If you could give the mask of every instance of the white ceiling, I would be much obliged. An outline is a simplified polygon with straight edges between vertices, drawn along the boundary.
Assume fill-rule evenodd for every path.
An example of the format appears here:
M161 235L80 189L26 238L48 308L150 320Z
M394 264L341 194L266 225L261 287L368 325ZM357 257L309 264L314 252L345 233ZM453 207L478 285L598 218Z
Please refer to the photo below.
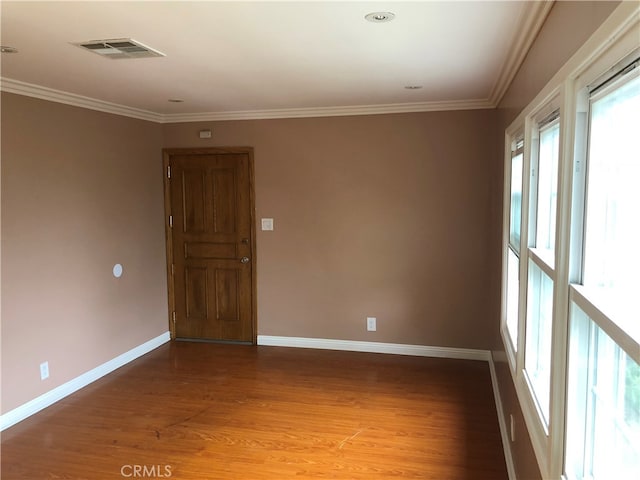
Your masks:
M194 119L247 118L479 108L496 106L550 9L551 2L488 1L402 2L239 2L158 2L23 2L1 1L1 44L19 49L19 54L1 54L2 89L94 108L161 121L184 121ZM72 45L81 41L124 38L132 38L166 54L161 58L111 60ZM376 25L363 18L372 11L390 11L396 14L393 21ZM406 90L406 85L423 85L419 90ZM184 103L167 102L177 98Z

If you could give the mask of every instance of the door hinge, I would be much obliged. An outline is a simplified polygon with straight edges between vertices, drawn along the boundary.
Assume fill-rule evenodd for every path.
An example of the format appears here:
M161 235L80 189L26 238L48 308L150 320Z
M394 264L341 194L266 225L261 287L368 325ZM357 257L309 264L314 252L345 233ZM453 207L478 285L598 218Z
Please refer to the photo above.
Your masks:
M173 226L173 217L171 214L169 217L169 225L171 229Z
M171 167L169 164L167 167L167 178L171 179Z
M176 313L174 310L172 313L172 320L174 328L175 328L176 320Z
M171 264L171 274L174 275L174 264Z

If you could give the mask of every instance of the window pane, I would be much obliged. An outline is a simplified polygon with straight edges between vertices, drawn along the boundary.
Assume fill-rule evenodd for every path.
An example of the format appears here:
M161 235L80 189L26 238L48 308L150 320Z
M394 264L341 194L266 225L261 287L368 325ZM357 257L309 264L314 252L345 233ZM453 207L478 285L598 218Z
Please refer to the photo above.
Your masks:
M525 356L525 369L544 420L548 425L549 415L549 398L550 384L552 320L553 306L553 282L534 262L529 261L529 278L528 287Z
M571 340L569 366L566 470L570 477L596 479L636 479L640 470L640 367L578 307L573 304L571 315Z
M519 259L511 248L507 248L508 253L507 266L507 287L506 310L506 322L507 328L514 350L517 350L518 322L519 283Z
M637 253L638 240L640 236L640 196L638 192L640 181L640 155L637 145L640 120L640 77L636 76L615 90L592 101L589 152L583 283L589 293L590 299L636 339L640 337L637 308L632 306L640 289L640 257Z
M540 130L540 143L538 165L537 214L536 248L550 251L550 256L552 260L555 241L558 168L559 140L559 122Z
M523 154L520 153L512 157L511 168L511 182L510 205L510 244L518 255L520 251L521 206L522 200L522 180Z

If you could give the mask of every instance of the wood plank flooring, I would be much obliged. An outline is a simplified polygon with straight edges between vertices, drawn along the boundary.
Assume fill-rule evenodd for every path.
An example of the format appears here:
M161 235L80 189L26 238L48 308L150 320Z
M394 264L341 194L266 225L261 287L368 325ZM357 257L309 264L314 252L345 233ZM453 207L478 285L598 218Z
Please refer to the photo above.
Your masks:
M223 480L309 478L354 479L422 478L427 479L507 479L488 366L485 362L301 349L174 342L163 346L2 433L1 452L2 480L159 478Z

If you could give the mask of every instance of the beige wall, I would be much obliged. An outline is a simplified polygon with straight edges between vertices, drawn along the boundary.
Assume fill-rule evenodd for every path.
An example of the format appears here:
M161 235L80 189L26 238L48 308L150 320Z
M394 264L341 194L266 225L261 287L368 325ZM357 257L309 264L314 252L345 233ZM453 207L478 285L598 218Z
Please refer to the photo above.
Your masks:
M487 314L492 295L485 280L490 266L487 257L490 222L490 172L486 167L496 155L495 111L465 111L373 116L170 124L164 126L164 147L225 146L253 146L255 150L256 201L257 217L274 217L275 231L258 233L258 334L372 341L488 349L495 336L495 321ZM366 332L365 316L378 317L378 332ZM212 140L199 140L198 130L212 128Z
M519 71L498 107L499 123L499 137L497 141L502 149L504 140L504 131L515 118L532 100L562 66L602 23L618 5L617 1L595 2L573 2L561 1L553 6L545 23ZM496 335L494 356L501 398L505 415L505 423L509 426L509 415L513 413L516 432L516 441L510 444L518 479L525 480L540 479L540 474L517 398L500 336ZM503 159L501 154L493 165L493 182L494 240L491 244L498 246L491 252L496 265L500 265L501 221L502 223ZM500 275L492 278L493 305L490 309L492 318L499 319L500 313Z
M378 341L487 349L493 342L496 326L488 314L492 295L486 281L491 213L490 171L485 168L496 155L495 111L446 112L376 116L160 125L9 94L2 94L2 411L6 412L167 330L161 158L161 146L247 145L255 147L257 217L275 217L275 232L258 232L258 322L260 334ZM365 332L365 316L378 316L378 332ZM50 362L51 379L39 381L39 362ZM204 126L214 129L213 141L202 142L196 134ZM126 274L118 281L110 271L115 262L123 263Z
M6 93L2 93L2 411L6 412L167 331L162 174L160 148L162 127L151 123ZM51 378L41 382L39 375L39 363L49 361ZM115 262L124 265L124 275L118 280L111 275Z

